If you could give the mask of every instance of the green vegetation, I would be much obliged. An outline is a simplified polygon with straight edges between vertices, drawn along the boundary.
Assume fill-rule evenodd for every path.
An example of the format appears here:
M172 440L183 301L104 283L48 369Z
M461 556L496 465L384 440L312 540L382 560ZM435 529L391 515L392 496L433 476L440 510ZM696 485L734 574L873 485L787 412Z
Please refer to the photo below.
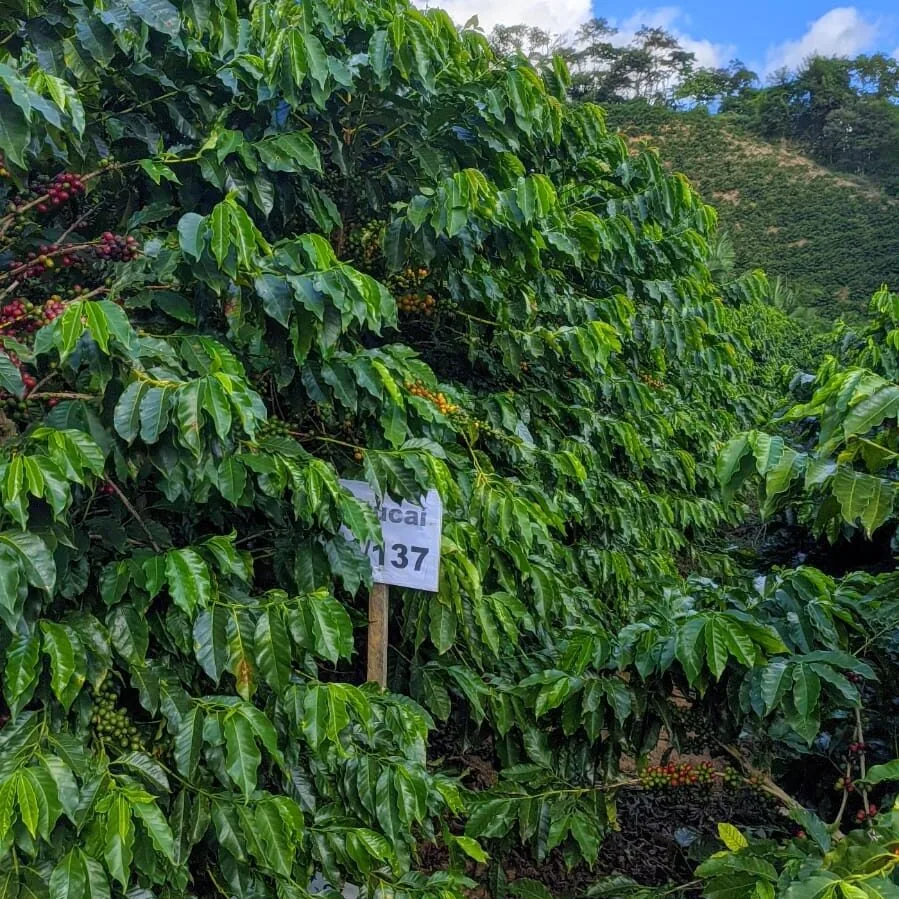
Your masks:
M677 90L678 97L699 101L720 100L722 113L744 122L747 129L769 141L791 140L813 159L832 168L852 174L865 175L882 184L894 195L899 191L896 151L899 137L899 60L880 54L852 59L815 57L806 61L796 72L779 71L763 89L746 82L735 84L732 72L704 73L721 79L721 86L712 93L706 84L705 96L698 96L691 84L700 73L689 75Z
M788 145L770 145L745 130L729 115L710 115L703 109L685 113L645 104L628 103L609 107L609 122L630 137L657 148L668 166L685 173L707 201L717 206L721 225L732 235L738 268L759 267L786 280L800 304L813 310L824 320L856 316L865 309L868 297L881 283L897 281L899 270L899 201L871 180L830 171Z
M814 334L767 302L774 291L761 272L736 270L713 209L651 152L632 152L594 104L569 101L572 79L561 58L537 70L521 56L496 54L483 36L401 0L184 0L62 0L53 7L17 0L0 26L0 388L0 894L18 899L309 899L356 883L365 899L445 899L678 893L741 897L890 897L899 825L887 808L898 772L892 696L898 617L890 541L895 533L897 296L878 293L869 330L846 331L816 377L800 374L823 356ZM382 538L375 513L340 485L345 476L410 502L436 488L446 506L438 593L393 590L389 690L367 683L361 666L371 565L359 546ZM827 572L807 565L775 570L741 533L760 515L802 549L828 542ZM671 802L662 816L691 854L613 852L623 833L650 834L651 808ZM687 844L677 816L699 814ZM667 765L676 748L709 756ZM864 545L866 569L839 561Z
M811 59L796 72L779 72L768 86L761 87L759 77L736 59L725 69L699 69L693 54L682 49L674 36L658 28L641 28L629 44L622 45L607 20L597 19L581 27L569 46L538 30L521 26L495 29L490 38L496 47L525 54L538 66L548 67L551 53L561 54L572 68L571 96L604 104L612 127L659 150L667 166L686 174L708 202L713 203L734 243L739 269L761 268L785 280L799 305L826 321L863 312L868 297L884 282L896 283L899 270L899 62L881 55L844 59Z

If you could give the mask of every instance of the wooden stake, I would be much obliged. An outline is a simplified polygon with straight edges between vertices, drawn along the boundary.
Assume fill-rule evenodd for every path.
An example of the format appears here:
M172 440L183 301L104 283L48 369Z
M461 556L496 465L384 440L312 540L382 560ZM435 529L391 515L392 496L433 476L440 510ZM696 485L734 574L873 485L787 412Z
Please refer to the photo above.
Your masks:
M367 664L367 681L376 682L384 689L387 683L388 618L389 610L389 587L384 584L373 584L369 598Z

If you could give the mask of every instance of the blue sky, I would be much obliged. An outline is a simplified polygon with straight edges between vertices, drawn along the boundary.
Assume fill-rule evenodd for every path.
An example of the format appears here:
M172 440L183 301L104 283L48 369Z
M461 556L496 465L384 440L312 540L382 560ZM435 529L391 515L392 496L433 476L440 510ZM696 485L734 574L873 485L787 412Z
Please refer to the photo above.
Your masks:
M845 55L879 51L899 56L899 0L871 0L853 5L816 0L676 0L670 3L636 3L625 0L417 0L421 5L444 6L460 24L476 14L482 26L488 29L497 23L537 25L557 33L570 31L592 15L607 17L619 27L624 40L642 24L660 25L677 34L685 46L695 52L702 65L724 64L735 55L761 73L769 73L781 65L794 67L810 54Z
M846 47L850 53L878 50L892 54L899 46L899 4L894 0L875 0L869 3L843 6L819 0L691 0L682 0L675 6L646 8L647 18L670 19L672 27L697 41L708 41L713 47L732 48L735 54L762 70L785 56L791 61L807 50L816 49L820 52L839 53ZM594 3L594 11L618 20L632 20L639 12L632 3L615 0L611 2Z

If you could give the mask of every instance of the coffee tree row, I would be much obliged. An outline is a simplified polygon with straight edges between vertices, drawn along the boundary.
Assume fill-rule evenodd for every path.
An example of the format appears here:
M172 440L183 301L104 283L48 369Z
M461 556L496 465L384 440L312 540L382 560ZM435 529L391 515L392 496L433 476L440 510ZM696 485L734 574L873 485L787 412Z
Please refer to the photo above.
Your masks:
M753 420L751 341L733 307L755 303L765 287L760 275L716 285L705 262L716 218L680 177L667 175L653 155L630 156L596 108L565 103L567 72L494 57L481 35L402 2L58 2L50 14L27 1L13 4L0 29L4 217L0 229L4 391L0 615L6 724L0 732L0 874L24 896L306 896L312 872L362 885L367 896L458 896L467 884L462 861L487 859L476 838L502 838L514 813L539 856L559 845L571 860L592 859L612 817L618 757L650 749L668 717L675 683L695 697L719 682L750 692L722 722L782 720L785 738L806 746L819 721L857 702L859 685L876 674L818 622L805 640L788 629L790 595L843 589L803 572L765 598L681 581L683 570L728 578L734 573L716 537L740 513L718 501L717 447ZM363 684L357 664L369 563L340 530L377 540L374 515L339 486L341 475L366 479L377 492L412 498L435 486L446 506L440 593L397 595L390 693ZM493 792L472 797L452 769L428 764L429 733L449 718L453 728L492 737L503 776ZM419 847L435 839L446 849L446 865L422 867Z
M811 536L831 542L830 564L850 570L863 564L884 574L850 573L834 591L819 584L798 594L803 606L792 606L792 631L823 636L828 645L848 648L856 660L866 657L879 669L879 681L847 675L848 684L829 675L820 677L821 684L837 688L847 701L844 713L822 722L809 761L825 758L839 775L834 784L836 814L828 822L797 808L792 815L805 827L798 838L779 845L750 838L732 829L721 831L726 850L709 858L698 870L707 897L784 896L793 899L827 899L839 896L896 897L896 868L899 863L899 828L895 800L899 770L891 740L895 702L895 642L899 617L894 556L897 518L895 511L897 389L895 357L898 297L885 288L872 298L868 323L854 330L841 325L836 329L832 349L815 375L795 378L793 402L767 427L735 436L722 451L718 471L729 494L756 494L757 507L771 519L785 511ZM773 688L776 679L762 675L762 693ZM828 636L821 626L829 619L834 629ZM638 886L621 895L641 896Z

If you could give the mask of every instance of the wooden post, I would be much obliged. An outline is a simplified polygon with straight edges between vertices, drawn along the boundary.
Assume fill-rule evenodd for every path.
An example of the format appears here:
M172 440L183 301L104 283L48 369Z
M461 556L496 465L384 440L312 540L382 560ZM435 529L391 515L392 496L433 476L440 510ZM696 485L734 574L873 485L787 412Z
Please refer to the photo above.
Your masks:
M387 585L377 583L372 586L369 598L367 661L367 680L371 682L377 682L382 689L386 687L387 681L388 622L389 606L389 589Z

